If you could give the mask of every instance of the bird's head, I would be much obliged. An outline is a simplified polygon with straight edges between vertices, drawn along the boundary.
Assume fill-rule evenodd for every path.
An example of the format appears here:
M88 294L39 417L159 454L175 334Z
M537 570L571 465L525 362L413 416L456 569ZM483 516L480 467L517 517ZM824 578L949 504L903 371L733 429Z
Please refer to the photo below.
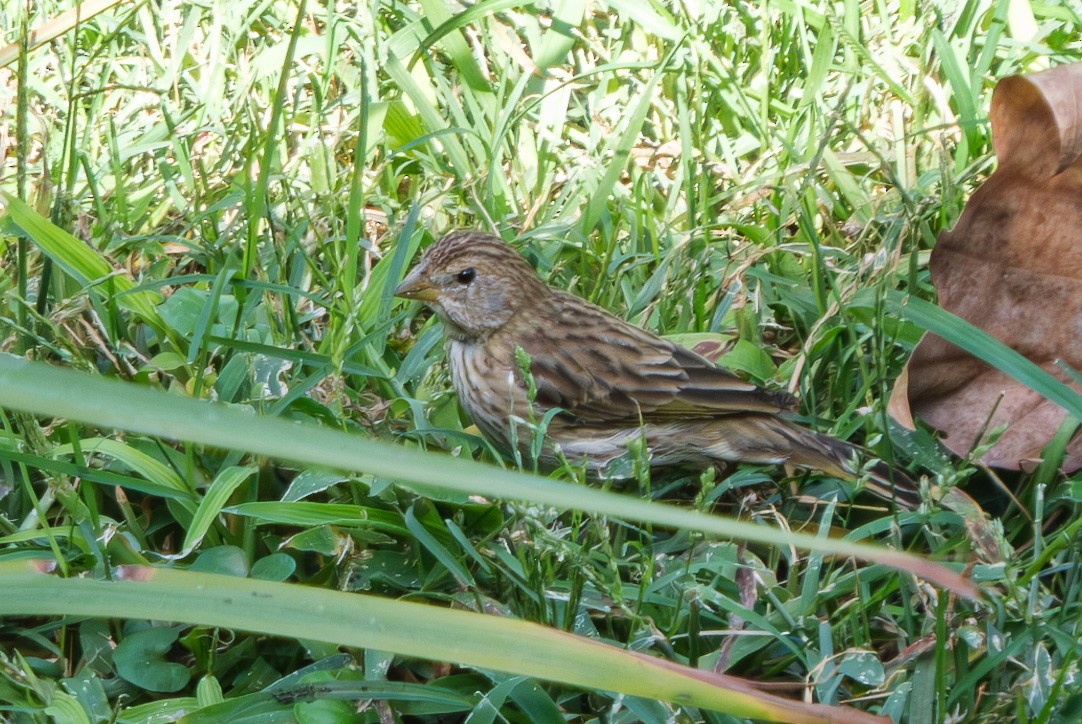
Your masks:
M473 340L484 339L501 328L524 306L539 302L551 292L529 264L512 246L489 234L471 232L452 232L432 245L395 291L396 296L422 301L439 315L452 338Z

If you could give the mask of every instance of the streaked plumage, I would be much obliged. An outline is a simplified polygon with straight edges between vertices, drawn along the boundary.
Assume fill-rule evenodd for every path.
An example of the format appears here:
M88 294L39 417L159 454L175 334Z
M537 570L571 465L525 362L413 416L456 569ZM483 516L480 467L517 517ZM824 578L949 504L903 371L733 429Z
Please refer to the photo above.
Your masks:
M500 239L478 232L454 232L433 245L396 290L398 296L421 300L438 314L445 325L450 376L463 408L485 436L504 451L511 451L513 438L524 453L533 435L524 421L539 420L554 407L563 410L550 420L540 462L558 465L557 446L572 464L584 464L595 476L620 475L628 458L628 443L644 437L653 467L679 466L704 467L721 462L791 463L854 479L859 449L778 416L796 405L791 395L754 386L691 351L633 325L573 295L548 287L519 253ZM874 467L866 487L877 494L911 507L920 501L912 482L903 474L881 465ZM526 351L537 390L532 417L524 380L516 358L516 347Z

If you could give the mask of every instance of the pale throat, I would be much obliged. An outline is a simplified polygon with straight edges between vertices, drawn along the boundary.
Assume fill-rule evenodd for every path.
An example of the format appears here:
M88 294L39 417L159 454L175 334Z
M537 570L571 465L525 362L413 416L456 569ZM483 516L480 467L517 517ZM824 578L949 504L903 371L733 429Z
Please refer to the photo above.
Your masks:
M445 309L435 309L444 325L445 336L447 339L469 344L483 344L490 338L504 329L513 314L513 310L507 310L503 313L495 316L490 324L477 323L467 324L458 324Z
M470 334L464 329L456 324L448 317L444 314L441 314L441 320L444 326L444 332L448 341L453 340L459 342L468 343L476 341L476 337Z

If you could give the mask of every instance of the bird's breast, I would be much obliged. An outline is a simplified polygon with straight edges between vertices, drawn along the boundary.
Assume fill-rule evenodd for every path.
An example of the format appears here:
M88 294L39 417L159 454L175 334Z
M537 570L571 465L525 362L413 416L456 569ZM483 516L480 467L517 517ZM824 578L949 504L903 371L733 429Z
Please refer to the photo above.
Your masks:
M494 353L485 344L450 339L447 347L449 368L453 385L463 409L484 435L499 446L508 448L510 427L512 417L528 418L529 414L529 403L511 354L507 360Z

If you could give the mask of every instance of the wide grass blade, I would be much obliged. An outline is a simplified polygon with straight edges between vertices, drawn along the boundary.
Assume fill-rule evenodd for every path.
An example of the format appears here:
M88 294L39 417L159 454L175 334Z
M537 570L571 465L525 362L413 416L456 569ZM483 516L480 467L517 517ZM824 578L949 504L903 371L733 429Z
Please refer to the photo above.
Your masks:
M239 486L258 471L252 467L230 466L219 473L200 502L186 535L183 547L183 555L187 555L201 542L228 499Z
M1077 419L1082 419L1082 396L1022 355L982 330L931 302L903 295L899 292L890 292L888 298L888 305L892 312L941 337L1008 375L1066 410Z
M154 305L160 300L157 295L149 291L136 289L134 282L122 273L114 269L109 262L86 244L41 216L26 203L8 194L0 193L4 200L8 216L46 255L83 285L92 289L101 286L105 294L116 299L117 304L134 312L165 337L167 330Z
M56 368L9 355L0 355L0 405L41 415L53 415L88 423L255 453L318 466L364 472L406 482L413 482L463 493L518 500L692 530L771 545L790 546L859 558L904 570L968 597L977 597L977 588L957 573L912 554L871 545L780 530L548 479L504 470L466 460L406 448L308 424L260 416L245 410L181 397L131 384Z
M529 622L359 594L213 574L137 566L121 566L114 581L85 578L63 579L43 573L41 562L0 562L0 587L9 592L0 599L0 615L131 617L228 628L354 647L367 648L497 670L597 689L666 700L762 720L794 722L875 721L875 717L861 712L791 701L758 691L741 679L697 670Z

